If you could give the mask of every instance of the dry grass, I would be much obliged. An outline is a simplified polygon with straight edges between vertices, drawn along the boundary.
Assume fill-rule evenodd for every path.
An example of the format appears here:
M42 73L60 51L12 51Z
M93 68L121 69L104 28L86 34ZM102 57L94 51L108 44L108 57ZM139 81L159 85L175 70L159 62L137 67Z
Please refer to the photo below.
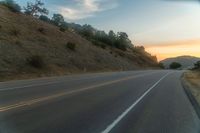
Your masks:
M140 53L140 54L129 51L123 52L116 49L108 48L103 49L94 45L90 42L77 34L69 31L62 32L58 27L46 23L32 17L21 14L17 14L10 11L5 7L0 5L0 70L0 74L1 80L8 78L9 79L16 77L29 77L46 76L68 74L75 73L105 71L111 71L128 70L139 69L155 65L155 62L150 59L147 55ZM44 58L48 69L39 71L27 64L27 58L33 55L39 55ZM73 52L70 48L66 49L66 44L69 42L76 44L76 48Z
M200 106L200 72L198 71L189 71L191 72L186 72L184 75L184 79L185 77L186 81L188 81L189 85L189 87L192 93L197 100Z

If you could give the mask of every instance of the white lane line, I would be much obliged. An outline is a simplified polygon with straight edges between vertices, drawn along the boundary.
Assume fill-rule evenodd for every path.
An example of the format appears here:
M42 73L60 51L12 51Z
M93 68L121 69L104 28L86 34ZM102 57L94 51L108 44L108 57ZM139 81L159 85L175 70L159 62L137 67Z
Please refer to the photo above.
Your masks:
M109 133L122 119L136 106L149 92L155 87L165 78L170 74L172 73L168 73L165 75L160 79L151 87L139 98L128 108L119 116L118 117L118 118L113 121L106 129L101 132L102 133Z

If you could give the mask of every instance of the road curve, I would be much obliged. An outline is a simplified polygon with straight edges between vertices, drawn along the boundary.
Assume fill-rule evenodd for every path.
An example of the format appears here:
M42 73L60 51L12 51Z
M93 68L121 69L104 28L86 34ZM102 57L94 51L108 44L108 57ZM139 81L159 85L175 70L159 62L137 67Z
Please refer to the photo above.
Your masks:
M180 80L183 71L145 70L147 71L134 71L107 73L88 74L80 75L27 80L15 81L0 83L0 133L200 133L200 121L193 107L185 93L182 87Z

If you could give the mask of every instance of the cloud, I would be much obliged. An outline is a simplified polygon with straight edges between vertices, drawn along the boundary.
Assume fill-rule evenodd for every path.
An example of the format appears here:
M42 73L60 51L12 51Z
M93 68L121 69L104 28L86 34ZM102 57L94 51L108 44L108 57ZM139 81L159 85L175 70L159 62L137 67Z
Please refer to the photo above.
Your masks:
M90 17L95 16L96 13L112 9L117 7L118 5L117 1L115 0L74 0L73 5L66 7L68 6L60 6L58 7L59 13L61 13L66 19L73 20L77 20Z

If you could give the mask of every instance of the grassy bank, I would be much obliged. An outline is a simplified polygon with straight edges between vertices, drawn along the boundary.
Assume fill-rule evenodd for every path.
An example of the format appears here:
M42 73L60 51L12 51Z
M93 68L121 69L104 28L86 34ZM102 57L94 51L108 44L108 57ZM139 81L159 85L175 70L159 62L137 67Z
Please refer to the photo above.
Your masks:
M186 83L188 86L188 90L189 88L191 92L193 96L194 96L200 106L200 71L189 71L185 73L184 76L185 82L188 82Z

